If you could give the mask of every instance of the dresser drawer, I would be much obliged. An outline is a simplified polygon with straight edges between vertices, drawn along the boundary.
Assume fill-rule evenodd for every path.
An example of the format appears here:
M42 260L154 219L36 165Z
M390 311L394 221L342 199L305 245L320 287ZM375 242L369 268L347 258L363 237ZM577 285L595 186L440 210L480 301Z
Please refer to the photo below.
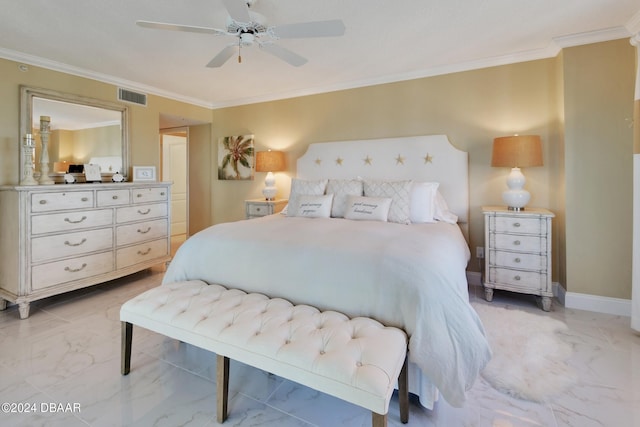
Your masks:
M547 262L546 256L543 256L535 254L528 254L513 252L496 251L492 250L489 254L490 258L489 263L499 267L505 267L509 268L539 271L545 271Z
M117 190L97 190L97 206L102 207L113 206L128 205L130 202L129 198L130 192L126 189L121 189Z
M511 233L534 234L541 234L543 220L536 218L521 218L513 217L497 216L492 218L495 222L495 227L494 229L496 233L504 233L502 232Z
M168 189L164 187L152 187L150 188L134 188L132 191L133 200L131 201L135 204L138 203L142 203L158 201L166 201L168 198Z
M160 204L152 204L118 208L116 214L116 219L117 223L121 223L128 222L158 218L167 216L168 212L168 207L166 203Z
M68 259L36 266L32 268L31 286L32 290L37 290L101 274L110 273L113 269L113 251L103 253Z
M136 264L167 256L169 255L168 242L166 238L164 238L124 248L117 249L116 262L117 269L125 268Z
M81 209L94 207L94 196L92 191L76 191L72 192L62 192L36 193L32 194L31 207L32 212L45 212L59 210Z
M545 252L546 244L546 240L539 236L514 235L508 234L491 234L489 240L489 248L492 249L539 253Z
M100 229L33 238L31 241L31 259L34 263L97 251L104 250L111 250L113 247L113 233L112 228Z
M163 219L118 226L116 234L116 241L118 246L133 244L156 239L168 236L168 223L167 218Z
M491 282L519 287L523 289L538 291L542 289L546 290L546 274L535 272L518 271L514 270L493 267L489 269L489 277Z
M69 212L56 214L35 215L31 217L31 235L55 232L72 231L82 229L95 227L108 226L113 223L113 211L110 209L94 210Z

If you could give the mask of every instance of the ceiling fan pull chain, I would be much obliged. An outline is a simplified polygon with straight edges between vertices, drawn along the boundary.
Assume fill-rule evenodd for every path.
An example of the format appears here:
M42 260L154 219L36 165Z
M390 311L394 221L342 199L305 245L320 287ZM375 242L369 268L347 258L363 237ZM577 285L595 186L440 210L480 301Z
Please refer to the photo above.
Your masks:
M239 38L238 47L238 63L240 63L242 62L241 53L242 44L242 40L243 39Z

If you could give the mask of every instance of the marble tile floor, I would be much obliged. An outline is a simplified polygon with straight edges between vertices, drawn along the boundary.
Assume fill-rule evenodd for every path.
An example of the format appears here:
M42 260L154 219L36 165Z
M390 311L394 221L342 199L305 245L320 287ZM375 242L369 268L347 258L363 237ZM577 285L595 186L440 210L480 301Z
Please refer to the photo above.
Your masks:
M163 273L159 268L108 283L33 303L29 319L20 320L15 305L0 313L0 401L12 404L9 408L24 413L5 413L6 404L0 414L0 426L215 426L215 355L135 327L131 375L120 376L120 335L119 308L123 302L149 288L159 285ZM517 308L563 320L570 327L565 336L575 350L570 362L580 377L574 388L546 403L535 403L516 399L497 392L480 377L470 392L465 407L457 409L440 400L433 411L423 408L412 397L409 426L445 427L470 426L516 427L555 426L588 427L640 427L640 337L630 330L628 318L567 309L554 303L551 313L544 313L535 306L535 297L497 292L492 304ZM232 362L228 426L370 426L370 413L363 409L247 366ZM396 396L390 404L389 426L401 426ZM483 304L481 289L471 287L471 300Z

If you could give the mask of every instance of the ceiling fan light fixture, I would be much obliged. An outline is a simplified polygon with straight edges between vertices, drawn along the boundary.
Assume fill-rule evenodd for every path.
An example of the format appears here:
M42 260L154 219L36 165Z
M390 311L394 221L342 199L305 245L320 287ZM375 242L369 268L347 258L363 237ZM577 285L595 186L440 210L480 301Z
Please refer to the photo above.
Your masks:
M244 32L240 34L240 43L244 46L250 46L254 43L255 39L255 35L251 32Z

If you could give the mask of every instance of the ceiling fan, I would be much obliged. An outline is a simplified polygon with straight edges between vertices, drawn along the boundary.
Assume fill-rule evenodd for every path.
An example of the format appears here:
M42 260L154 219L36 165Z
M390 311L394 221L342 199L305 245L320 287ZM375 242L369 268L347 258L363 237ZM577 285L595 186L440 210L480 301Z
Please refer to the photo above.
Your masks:
M277 57L293 66L297 67L306 63L307 59L290 50L276 44L276 40L283 39L343 36L346 27L340 19L287 24L276 26L267 26L265 17L249 9L257 0L221 0L229 14L225 29L166 23L140 20L136 21L136 25L147 28L199 33L236 37L237 41L224 47L206 66L212 68L221 67L238 50L238 62L241 62L240 49L256 44L264 51Z

